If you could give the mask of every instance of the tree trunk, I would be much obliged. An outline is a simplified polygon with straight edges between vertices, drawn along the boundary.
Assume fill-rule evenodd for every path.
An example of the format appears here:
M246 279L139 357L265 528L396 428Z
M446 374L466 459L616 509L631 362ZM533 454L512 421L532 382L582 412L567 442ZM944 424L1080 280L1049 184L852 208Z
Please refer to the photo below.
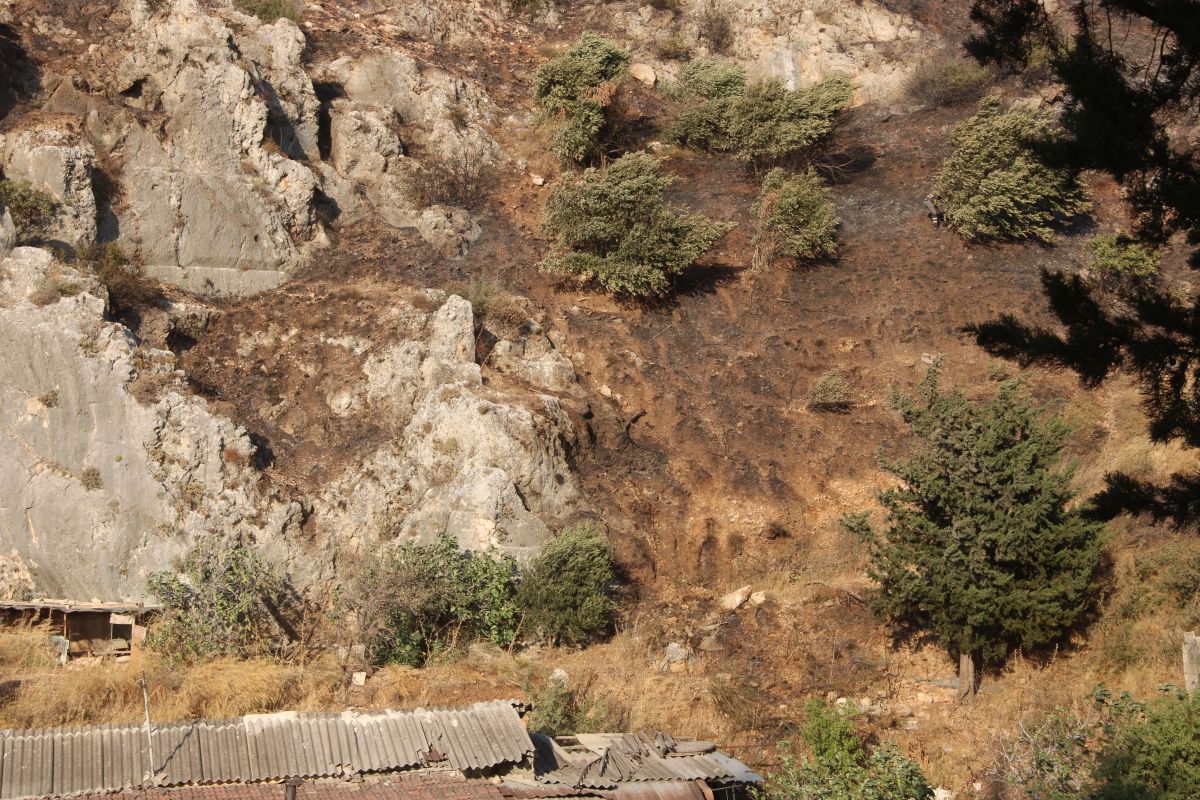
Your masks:
M962 652L960 656L959 677L960 700L969 697L973 697L976 693L978 684L976 674L976 662L974 653Z

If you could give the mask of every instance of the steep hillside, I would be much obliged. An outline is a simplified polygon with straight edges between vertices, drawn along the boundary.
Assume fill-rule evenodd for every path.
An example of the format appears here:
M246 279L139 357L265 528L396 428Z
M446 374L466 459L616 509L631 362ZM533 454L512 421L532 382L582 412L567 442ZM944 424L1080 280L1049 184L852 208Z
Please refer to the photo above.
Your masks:
M620 623L613 639L583 648L474 646L420 670L387 665L358 688L347 681L349 635L321 615L288 664L220 661L180 670L151 656L151 678L167 715L463 701L543 691L558 668L597 724L715 737L747 761L771 769L810 697L853 700L862 730L916 757L934 785L990 797L1000 741L1056 705L1079 705L1097 683L1147 696L1160 683L1178 682L1181 633L1197 624L1200 548L1169 513L1118 516L1108 524L1105 562L1091 608L1054 649L1018 654L985 675L979 696L960 702L955 663L935 641L899 638L872 613L866 547L838 524L843 514L878 510L877 491L892 483L878 456L905 453L910 436L887 401L894 386L908 392L940 358L946 381L981 399L1012 375L1071 425L1066 447L1081 499L1104 490L1109 472L1156 484L1197 469L1197 454L1178 439L1152 442L1137 375L1114 368L1101 380L1081 379L1068 362L980 346L977 329L1013 313L1047 338L1069 330L1043 273L1083 271L1091 235L1133 227L1123 188L1102 171L1085 172L1093 211L1060 227L1053 243L972 243L928 218L923 202L974 98L939 106L908 93L907 79L933 53L956 53L971 30L966 3L704 2L562 4L522 11L488 0L309 0L292 19L259 20L231 0L131 0L77 4L2 0L0 17L0 176L45 187L59 203L40 250L0 238L0 485L0 597L144 598L146 578L213 532L251 542L316 609L335 610L340 591L379 546L449 533L466 550L496 548L525 562L561 528L582 518L602 520L622 574ZM655 301L613 298L584 281L542 273L544 202L575 170L548 151L549 131L533 111L533 70L590 30L628 50L638 78L611 90L620 111L620 150L651 150L674 177L669 202L737 226ZM686 60L717 53L795 90L839 71L855 80L854 103L810 160L830 184L840 226L837 258L754 267L761 174L730 157L664 144ZM138 717L132 667L103 664L52 675L22 654L2 662L22 686L0 697L0 720L17 726ZM71 254L80 239L114 244L141 270L134 287L109 282ZM1061 86L992 74L987 89L1022 107L1062 108ZM1191 298L1188 248L1178 235L1163 248L1162 291ZM844 410L810 404L819 379L834 369L850 384ZM726 610L719 598L746 584L766 595ZM196 689L216 672L230 675L227 693ZM1129 303L1107 294L1102 311L1129 316ZM83 702L91 681L105 682L104 702ZM256 692L237 685L257 672Z

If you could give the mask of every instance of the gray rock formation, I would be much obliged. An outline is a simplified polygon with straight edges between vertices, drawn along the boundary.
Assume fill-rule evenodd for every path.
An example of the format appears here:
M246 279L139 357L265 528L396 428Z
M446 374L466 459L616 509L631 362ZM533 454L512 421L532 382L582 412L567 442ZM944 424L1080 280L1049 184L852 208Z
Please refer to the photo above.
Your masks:
M730 16L732 37L727 56L746 65L754 73L781 78L789 88L803 88L836 71L855 79L857 100L883 102L896 100L919 55L941 46L940 37L911 18L876 0L848 3L837 0L726 0L717 6ZM709 46L701 34L698 22L707 0L687 0L682 16L676 11L657 11L649 5L617 15L631 41L656 41L678 30L686 40L703 50Z
M17 242L17 235L15 225L11 215L4 206L0 203L0 259L7 257Z
M166 568L194 537L209 529L252 538L281 550L300 506L271 497L249 462L253 449L246 432L228 420L209 414L203 400L182 395L177 389L170 354L140 349L123 326L104 321L104 293L93 281L54 261L45 250L18 247L0 265L6 278L0 286L0 348L6 355L0 370L0 552L6 565L0 571L0 595L24 591L83 600L139 598L148 572ZM135 381L161 386L157 400L143 405L130 392Z
M139 345L127 329L104 318L105 293L95 280L55 261L47 251L22 246L0 261L0 390L0 597L30 592L76 599L141 599L147 574L165 568L204 533L214 531L253 542L301 587L319 587L335 577L336 557L398 537L428 540L445 530L470 549L494 546L524 557L573 512L580 496L566 456L575 439L572 426L556 398L534 396L528 405L484 388L475 358L473 314L466 300L430 289L416 294L412 304L399 303L389 323L395 327L395 343L378 349L365 340L346 343L364 357L361 381L333 394L330 407L347 414L382 415L394 433L366 463L337 478L312 500L284 495L254 466L255 449L245 429L209 410L204 400L186 395L171 354ZM195 332L207 322L207 311L195 305L173 304L164 310L165 324ZM312 533L298 534L311 515ZM269 337L247 347L273 346Z
M541 395L528 409L484 388L474 359L473 317L468 302L452 295L426 322L426 340L408 340L366 360L363 370L367 378L361 390L368 402L388 415L398 436L375 453L364 466L334 483L315 504L321 525L328 530L354 529L365 533L355 544L396 537L428 540L445 531L466 547L480 549L492 546L523 557L549 537L549 525L564 522L579 501L579 491L567 459L567 449L575 445L574 429L557 399ZM426 297L437 298L440 293L428 292Z
M6 177L12 180L28 182L36 189L49 193L59 204L57 215L45 234L46 239L71 249L80 243L89 243L97 237L97 212L92 184L92 173L95 155L91 146L72 131L49 128L19 131L0 139L0 164Z

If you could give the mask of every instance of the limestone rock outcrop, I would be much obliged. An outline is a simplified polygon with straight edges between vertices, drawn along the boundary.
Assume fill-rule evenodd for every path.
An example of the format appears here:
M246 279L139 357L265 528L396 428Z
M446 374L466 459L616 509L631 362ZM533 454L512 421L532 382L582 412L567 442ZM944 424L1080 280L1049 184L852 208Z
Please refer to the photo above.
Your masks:
M363 369L366 379L359 389L368 403L389 416L397 437L380 448L366 463L330 486L314 504L321 527L331 531L352 529L363 533L354 544L395 537L428 541L444 531L472 550L494 546L519 557L526 556L549 537L551 525L565 521L581 498L567 453L575 444L575 432L558 398L540 395L525 406L484 387L474 356L473 314L465 299L428 290L424 302L441 304L424 322L424 337L412 338L366 359ZM405 315L420 315L414 308Z
M475 170L496 163L503 155L487 129L497 115L485 92L473 83L422 63L399 51L380 49L308 65L306 36L294 22L283 18L268 24L229 6L202 4L195 0L127 0L129 33L96 46L89 75L49 76L43 88L45 117L33 117L24 130L19 122L0 141L0 167L6 176L29 181L55 195L62 209L52 238L70 246L95 240L116 241L145 264L147 275L202 293L247 294L275 287L328 242L317 208L332 211L333 225L354 223L373 211L387 224L414 229L447 257L457 257L478 235L477 222L461 209L435 210L455 198L428 196L437 183L417 179L466 164ZM92 180L99 164L104 164L104 181Z
M81 242L91 242L97 235L97 212L92 183L92 173L95 157L92 147L74 131L40 127L0 137L0 166L8 179L30 183L36 190L50 194L59 204L54 219L45 232L45 238L69 249Z
M10 584L0 583L0 596L23 590L76 599L139 598L149 572L167 568L195 537L208 530L250 537L281 550L300 505L271 496L250 462L254 449L244 429L209 412L204 401L179 392L168 354L141 349L123 326L104 320L105 294L92 280L54 261L46 250L17 247L0 265L0 351L5 353L0 384L0 551ZM162 385L157 400L143 405L131 394L130 387L138 379ZM31 585L12 585L20 575Z
M909 17L876 0L848 3L837 0L729 0L715 5L716 13L727 15L731 39L724 55L746 65L753 73L780 78L790 88L803 88L836 71L855 79L857 100L884 102L897 99L919 55L942 46L940 37ZM707 0L688 0L681 15L671 11L657 11L649 5L618 15L632 41L658 41L670 35L680 36L702 52L711 48L699 24L711 3Z

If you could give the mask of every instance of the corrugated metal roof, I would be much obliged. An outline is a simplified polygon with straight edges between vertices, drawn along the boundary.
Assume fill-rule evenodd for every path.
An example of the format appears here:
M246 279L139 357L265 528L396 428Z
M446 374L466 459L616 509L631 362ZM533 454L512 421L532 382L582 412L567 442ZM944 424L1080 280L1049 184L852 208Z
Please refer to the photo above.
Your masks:
M717 750L709 743L678 743L661 733L653 739L642 734L580 734L573 738L579 744L577 748L566 747L546 736L535 734L535 771L539 782L597 790L613 790L625 784L640 782L708 781L721 782L760 783L763 779L739 761Z
M468 773L524 761L534 749L513 701L495 701L462 708L401 711L322 713L284 712L249 716L227 721L199 721L153 726L150 748L145 728L137 725L0 731L0 800L49 797L140 788L150 785L150 751L154 753L158 786L171 786L276 780L291 777L312 778L408 769L424 764L423 754L436 749L451 767Z

